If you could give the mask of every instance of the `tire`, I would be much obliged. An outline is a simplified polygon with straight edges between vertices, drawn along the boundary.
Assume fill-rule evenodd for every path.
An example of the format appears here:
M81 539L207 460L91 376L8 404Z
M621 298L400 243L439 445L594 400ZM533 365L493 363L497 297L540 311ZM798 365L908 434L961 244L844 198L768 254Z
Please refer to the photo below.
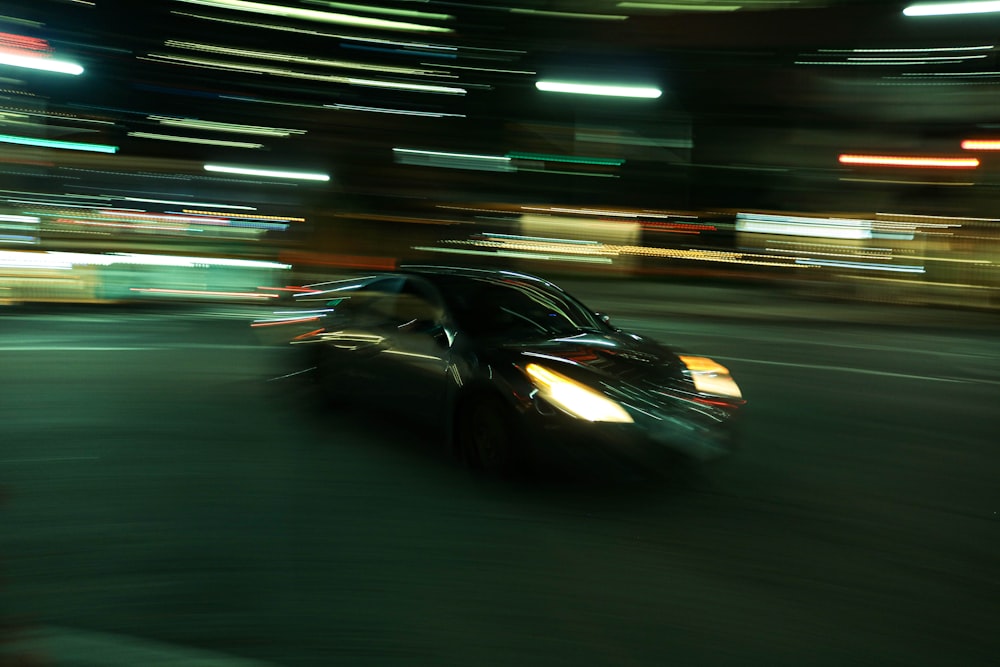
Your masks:
M458 424L458 438L464 460L472 468L490 477L505 477L514 472L517 462L514 432L511 422L513 416L510 409L498 398L487 396L478 396L464 402L460 409Z

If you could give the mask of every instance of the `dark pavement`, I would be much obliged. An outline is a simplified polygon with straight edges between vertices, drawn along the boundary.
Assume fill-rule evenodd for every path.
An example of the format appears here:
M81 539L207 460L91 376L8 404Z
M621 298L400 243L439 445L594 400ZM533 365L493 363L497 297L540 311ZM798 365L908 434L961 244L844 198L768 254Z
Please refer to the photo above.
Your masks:
M1000 399L1000 358L994 314L847 303L821 304L796 296L757 291L605 282L566 284L622 325L727 363L748 397L743 451L715 466L682 467L660 484L568 477L506 483L480 481L449 460L434 437L386 415L324 411L296 378L273 379L286 371L280 352L257 345L237 307L143 309L43 308L0 312L0 485L8 497L0 513L1 612L28 620L36 641L29 648L62 664L167 664L243 665L238 658L282 665L994 665L1000 612L1000 501L995 411Z

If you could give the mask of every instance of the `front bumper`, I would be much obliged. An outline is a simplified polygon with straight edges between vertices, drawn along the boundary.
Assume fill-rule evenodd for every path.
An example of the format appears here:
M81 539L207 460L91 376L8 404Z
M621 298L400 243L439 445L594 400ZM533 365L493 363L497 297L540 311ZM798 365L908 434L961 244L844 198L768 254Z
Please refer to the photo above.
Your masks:
M676 465L679 458L702 462L723 458L738 450L740 411L737 407L704 409L700 406L658 414L632 414L634 422L629 424L589 422L575 418L537 401L524 410L526 453L544 460L563 461L593 465L615 464L660 469Z

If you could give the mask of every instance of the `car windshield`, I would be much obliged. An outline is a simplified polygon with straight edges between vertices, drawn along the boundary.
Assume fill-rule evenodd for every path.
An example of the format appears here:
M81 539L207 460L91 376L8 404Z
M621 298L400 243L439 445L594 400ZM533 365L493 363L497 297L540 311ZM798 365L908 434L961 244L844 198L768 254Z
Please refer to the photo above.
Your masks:
M472 336L507 336L511 337L541 335L550 336L576 333L582 330L603 330L604 326L597 317L582 304L563 293L545 288L537 284L513 278L498 281L459 277L443 277L434 281L441 288L450 311L461 329Z

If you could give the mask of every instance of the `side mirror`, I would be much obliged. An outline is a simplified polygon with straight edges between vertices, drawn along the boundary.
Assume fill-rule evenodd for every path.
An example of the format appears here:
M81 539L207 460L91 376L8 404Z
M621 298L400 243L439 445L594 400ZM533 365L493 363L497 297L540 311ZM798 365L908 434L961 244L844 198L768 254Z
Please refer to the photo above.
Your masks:
M611 319L610 315L603 313L598 312L595 313L600 320L601 321L609 326L613 326L611 323Z

